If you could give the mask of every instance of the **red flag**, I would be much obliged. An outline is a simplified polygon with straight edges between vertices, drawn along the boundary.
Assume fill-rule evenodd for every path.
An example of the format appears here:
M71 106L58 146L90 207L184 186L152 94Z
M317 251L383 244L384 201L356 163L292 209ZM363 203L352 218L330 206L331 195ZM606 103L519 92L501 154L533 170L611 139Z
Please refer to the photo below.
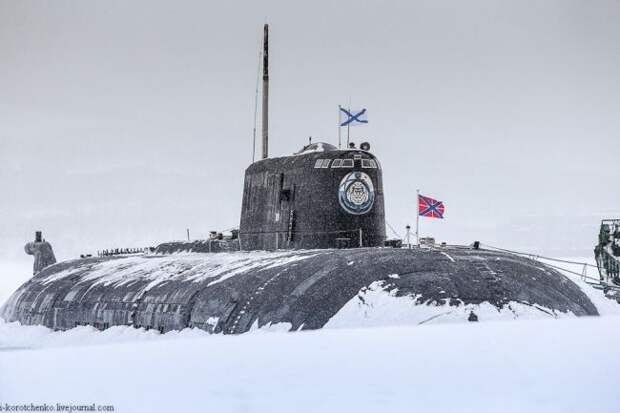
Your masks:
M419 211L418 211L420 216L443 219L444 217L445 207L442 201L439 201L432 198L421 195L418 195Z

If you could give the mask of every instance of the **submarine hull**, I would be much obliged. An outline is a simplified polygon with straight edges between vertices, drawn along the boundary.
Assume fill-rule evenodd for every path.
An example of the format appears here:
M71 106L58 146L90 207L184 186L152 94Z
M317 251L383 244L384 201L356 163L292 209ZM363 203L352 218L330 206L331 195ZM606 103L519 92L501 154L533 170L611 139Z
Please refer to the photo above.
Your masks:
M506 253L466 248L448 247L440 249L407 249L371 248L261 252L191 253L92 258L61 262L46 268L18 289L0 311L0 315L8 322L17 321L26 325L41 325L58 330L66 330L81 325L89 325L102 329L118 325L128 325L165 332L194 326L213 333L240 334L258 327L282 325L288 330L318 329L339 318L344 308L350 311L352 305L364 313L365 293L376 290L394 299L408 299L407 310L439 308L438 316L454 312L465 315L484 304L500 311L524 305L545 316L568 314L577 316L598 315L596 308L579 287L562 275L538 262Z

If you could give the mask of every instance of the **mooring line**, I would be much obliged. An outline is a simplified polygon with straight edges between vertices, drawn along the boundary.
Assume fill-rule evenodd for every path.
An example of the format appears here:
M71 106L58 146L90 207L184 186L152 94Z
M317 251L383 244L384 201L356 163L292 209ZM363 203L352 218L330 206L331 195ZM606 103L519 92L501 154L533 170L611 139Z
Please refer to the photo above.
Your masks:
M577 276L584 280L591 280L604 287L616 289L620 289L620 287L608 284L599 278L589 276L586 272L588 268L597 268L599 267L585 262L580 262L544 256L538 254L528 253L506 249L480 243L480 245L490 249L510 253L527 257L535 261L539 261L548 266ZM540 261L543 260L583 266L585 272L580 273L555 265Z

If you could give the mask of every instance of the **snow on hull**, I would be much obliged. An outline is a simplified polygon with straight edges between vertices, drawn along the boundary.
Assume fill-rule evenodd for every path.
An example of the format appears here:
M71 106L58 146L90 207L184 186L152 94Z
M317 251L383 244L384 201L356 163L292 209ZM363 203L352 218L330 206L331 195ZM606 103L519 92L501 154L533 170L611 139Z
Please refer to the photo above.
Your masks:
M10 299L1 315L6 320L64 330L85 324L104 330L116 325L130 325L165 332L194 326L213 333L237 334L260 328L296 330L329 327L430 323L470 319L472 310L480 321L521 317L549 317L598 315L596 308L576 284L543 264L509 254L465 248L446 248L439 251L378 248L361 249L223 253L217 254L180 254L86 259L59 263L47 268L21 287Z
M324 328L374 327L389 326L433 324L474 321L491 321L519 319L560 318L574 315L571 311L564 312L525 303L515 302L510 302L498 307L487 302L466 304L462 302L440 305L433 303L418 302L419 296L397 296L398 290L388 283L379 281L373 283L367 288L362 289L359 294L344 305L341 310L330 319Z

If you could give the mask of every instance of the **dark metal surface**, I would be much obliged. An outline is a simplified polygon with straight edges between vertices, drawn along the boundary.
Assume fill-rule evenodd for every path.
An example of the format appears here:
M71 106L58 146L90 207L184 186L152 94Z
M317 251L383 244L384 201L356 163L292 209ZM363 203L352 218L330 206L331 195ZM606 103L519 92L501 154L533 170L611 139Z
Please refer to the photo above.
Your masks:
M257 250L325 248L382 246L385 239L385 222L382 172L380 168L362 168L361 159L372 160L378 165L376 158L368 152L353 150L327 150L323 152L314 152L285 157L261 160L246 168L240 230L241 250ZM346 175L356 171L366 174L372 181L374 189L374 202L368 212L358 215L347 212L339 203L339 186ZM332 168L334 158L354 160L352 168ZM326 160L328 168L315 168L318 159Z
M601 280L606 283L611 283L620 286L620 219L606 219L601 222L599 234L599 241L594 251L597 264Z
M237 239L224 240L212 239L188 241L173 241L160 244L154 250L155 253L160 254L168 254L185 252L206 253L232 252L239 251L240 244L238 237Z
M27 243L24 247L25 252L29 255L34 255L33 272L35 275L48 266L56 263L56 259L52 247L50 243L41 239L41 232L37 232L35 241Z
M554 311L571 312L577 316L598 315L596 308L582 291L567 278L538 262L506 253L451 247L440 250L377 248L208 254L187 254L92 258L62 262L48 267L20 288L9 300L0 313L5 320L40 325L62 330L85 324L103 329L115 325L130 325L169 331L193 326L215 333L237 334L248 331L252 325L262 326L269 323L290 323L293 330L321 328L350 300L375 281L381 281L398 296L410 296L416 304L461 305L487 302L499 308L509 303L517 302Z
M269 111L268 107L269 101L269 68L268 38L268 24L264 24L263 56L263 82L262 105L262 159L268 158L268 117Z

